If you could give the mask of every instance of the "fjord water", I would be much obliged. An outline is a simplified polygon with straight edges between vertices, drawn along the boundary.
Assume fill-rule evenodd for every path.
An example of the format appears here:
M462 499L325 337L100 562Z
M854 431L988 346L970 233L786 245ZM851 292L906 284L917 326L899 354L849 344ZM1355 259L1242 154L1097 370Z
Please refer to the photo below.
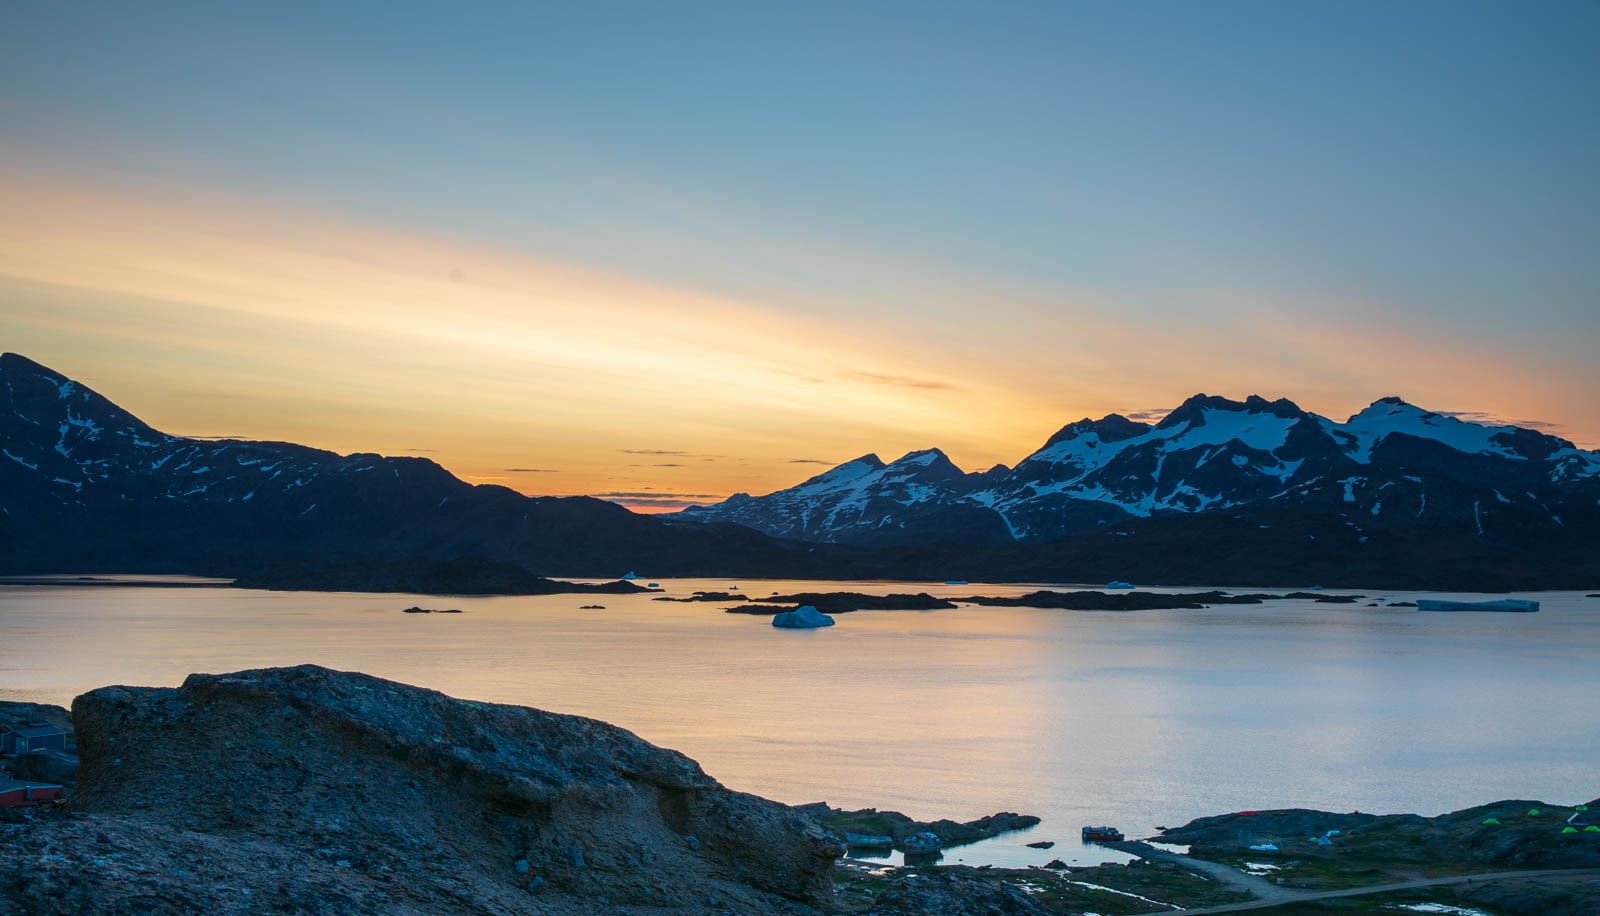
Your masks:
M1081 825L1109 823L1137 836L1208 813L1287 806L1431 814L1510 796L1573 804L1600 794L1600 603L1577 593L1518 593L1544 603L1539 614L1433 613L1365 603L1415 600L1419 593L1373 592L1353 606L1293 600L1206 609L1120 613L1001 608L851 613L820 631L775 630L764 617L724 613L720 604L660 602L642 594L479 598L235 590L0 585L0 697L67 704L79 692L108 684L177 685L187 674L311 662L435 688L457 697L528 705L607 720L693 757L725 785L785 801L899 809L920 818L969 819L1001 810L1038 814L1045 822L1030 831L951 851L947 860L1011 865L1114 860L1121 856L1076 842ZM748 595L833 590L1020 595L1036 587L739 580ZM670 595L728 588L730 580L660 580ZM413 604L466 611L459 615L401 614ZM1034 840L1056 840L1051 851L1026 848ZM1504 597L1427 593L1426 597Z

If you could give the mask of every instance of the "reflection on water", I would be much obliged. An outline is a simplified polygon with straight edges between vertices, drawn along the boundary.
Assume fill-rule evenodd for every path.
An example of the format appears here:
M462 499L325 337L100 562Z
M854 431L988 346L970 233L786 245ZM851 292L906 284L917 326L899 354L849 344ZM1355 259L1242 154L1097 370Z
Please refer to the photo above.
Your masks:
M271 592L210 588L0 587L0 698L67 703L80 691L108 684L176 685L187 674L310 662L432 687L455 696L528 705L604 719L691 755L726 785L790 802L898 809L916 817L969 819L1007 809L1045 818L1035 830L945 851L944 862L1015 864L1121 861L1124 855L1077 842L1082 824L1112 823L1133 837L1198 816L1242 809L1296 806L1433 813L1509 796L1572 803L1600 795L1592 754L1600 739L1600 601L1574 593L1542 593L1540 614L1420 614L1412 609L1286 601L1194 611L1080 612L1002 608L852 613L824 631L776 631L764 618L725 614L719 605L657 602L646 596L585 595L487 598ZM1026 593L1035 587L743 581L744 591L924 591L945 595ZM671 594L728 587L730 580L661 580ZM412 605L463 608L462 615L402 614ZM1377 600L1415 600L1415 593L1369 592ZM1049 851L1025 847L1034 840L1056 841Z

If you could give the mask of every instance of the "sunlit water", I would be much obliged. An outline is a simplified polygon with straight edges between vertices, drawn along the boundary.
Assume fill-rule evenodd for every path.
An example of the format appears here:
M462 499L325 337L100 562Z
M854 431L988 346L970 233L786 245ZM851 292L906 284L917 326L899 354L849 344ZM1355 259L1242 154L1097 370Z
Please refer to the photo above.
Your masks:
M1537 593L1541 614L1424 614L1413 609L1288 601L1187 611L1094 612L972 607L932 612L856 612L822 631L778 631L766 618L723 613L720 605L659 602L644 596L589 595L476 598L232 590L0 586L0 698L66 703L79 692L106 684L178 685L186 674L313 662L439 689L454 696L527 705L601 718L688 754L726 785L788 802L897 809L921 818L969 819L1005 809L1038 815L1040 828L948 852L947 860L1012 865L1119 860L1119 854L1078 845L1079 827L1106 822L1137 836L1199 816L1241 809L1300 806L1339 810L1440 812L1509 796L1573 803L1600 795L1600 601L1575 593ZM948 595L1024 593L1034 587L737 580L754 597L775 591L920 591ZM730 580L660 580L672 595L728 587ZM462 608L461 615L402 614L411 605ZM1368 592L1374 600L1415 600L1416 593ZM1057 841L1050 851L1023 846L1036 839Z

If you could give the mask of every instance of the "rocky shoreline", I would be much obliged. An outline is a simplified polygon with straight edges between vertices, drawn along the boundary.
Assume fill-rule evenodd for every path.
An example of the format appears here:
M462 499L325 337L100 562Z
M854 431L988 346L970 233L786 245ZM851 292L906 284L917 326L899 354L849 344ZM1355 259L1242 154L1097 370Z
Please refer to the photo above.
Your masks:
M468 701L374 677L308 666L190 676L179 688L105 687L78 697L71 711L33 704L0 703L0 723L13 727L39 721L75 726L80 764L66 802L0 810L0 904L22 913L388 913L679 916L714 914L1122 914L1345 893L1375 887L1374 901L1492 901L1495 913L1579 914L1600 904L1600 832L1563 826L1584 821L1586 809L1510 800L1434 818L1290 810L1223 814L1164 831L1159 840L1192 845L1188 856L1131 844L1141 858L1128 865L1007 869L953 865L888 868L846 860L843 833L905 836L931 830L952 847L1038 824L1031 816L1003 813L969 822L917 821L899 812L785 805L725 788L690 759L604 722L521 707ZM1461 888L1392 890L1384 882L1410 877L1518 871L1541 878L1504 877Z

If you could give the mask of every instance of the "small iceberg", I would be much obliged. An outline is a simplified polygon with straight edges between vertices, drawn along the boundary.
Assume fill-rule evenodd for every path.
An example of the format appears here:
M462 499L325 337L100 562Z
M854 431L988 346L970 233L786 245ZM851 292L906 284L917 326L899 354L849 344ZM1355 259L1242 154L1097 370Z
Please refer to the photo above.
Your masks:
M834 619L830 616L820 613L815 606L806 605L801 607L794 611L783 612L776 615L772 621L772 626L779 628L793 628L797 629L826 627L835 625Z
M635 572L631 570L621 577L622 580L627 581L631 581L639 578Z
M1540 603L1536 601L1516 599L1504 599L1476 602L1419 599L1416 603L1419 611L1475 611L1528 613L1540 611Z
M659 583L655 582L650 582L646 584L648 588L660 588Z
M955 580L946 580L944 584L948 586L957 586L955 585L963 586L971 584L966 580Z
M1256 844L1249 847L1251 850L1260 851L1276 852L1280 850L1275 844L1266 843L1262 844Z
M1115 580L1108 583L1106 587L1108 590L1113 589L1132 589L1136 587L1130 582Z

